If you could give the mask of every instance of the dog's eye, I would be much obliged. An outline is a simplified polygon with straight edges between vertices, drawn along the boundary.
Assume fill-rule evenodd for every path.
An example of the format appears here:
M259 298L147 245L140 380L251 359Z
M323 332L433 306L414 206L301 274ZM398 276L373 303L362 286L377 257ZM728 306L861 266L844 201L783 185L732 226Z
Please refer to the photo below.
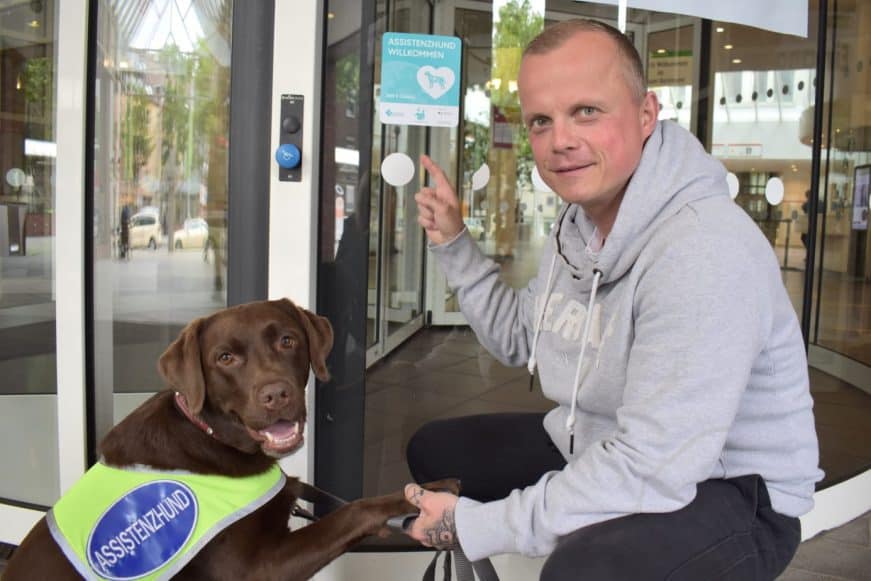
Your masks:
M280 341L281 347L291 349L296 347L297 343L292 337L286 335L281 337Z
M222 352L218 357L218 362L222 364L227 365L233 362L233 355L228 352Z

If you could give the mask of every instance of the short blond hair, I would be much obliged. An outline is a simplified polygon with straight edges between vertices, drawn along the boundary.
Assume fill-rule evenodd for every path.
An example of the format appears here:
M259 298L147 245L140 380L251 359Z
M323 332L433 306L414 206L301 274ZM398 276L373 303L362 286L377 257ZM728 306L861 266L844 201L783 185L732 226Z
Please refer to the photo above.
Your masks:
M599 21L579 18L562 21L547 27L528 44L523 52L523 56L546 54L560 47L571 38L582 32L599 32L605 34L615 42L619 55L624 63L624 74L628 87L639 102L643 99L647 91L642 61L638 52L628 37L615 28Z

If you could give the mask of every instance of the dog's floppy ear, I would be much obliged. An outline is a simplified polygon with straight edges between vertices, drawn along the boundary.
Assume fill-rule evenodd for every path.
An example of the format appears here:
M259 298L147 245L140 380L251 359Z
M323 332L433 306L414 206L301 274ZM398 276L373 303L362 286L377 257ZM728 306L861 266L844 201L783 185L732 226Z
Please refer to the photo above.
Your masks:
M310 364L317 378L323 382L329 381L330 376L326 366L326 359L333 345L333 332L332 327L328 319L318 315L296 305L288 299L281 299L279 302L284 309L297 312L304 326L308 339Z
M205 397L205 380L202 368L200 351L199 336L202 319L196 319L187 325L181 332L178 338L164 351L158 362L158 370L165 381L170 387L184 396L188 408L192 414L196 415L201 411Z

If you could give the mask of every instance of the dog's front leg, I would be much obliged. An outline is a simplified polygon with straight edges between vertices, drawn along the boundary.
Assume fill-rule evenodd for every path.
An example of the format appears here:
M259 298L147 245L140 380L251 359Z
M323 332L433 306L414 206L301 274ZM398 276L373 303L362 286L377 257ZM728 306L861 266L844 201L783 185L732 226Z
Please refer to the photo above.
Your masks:
M406 501L401 492L385 496L358 500L347 504L317 521L291 532L279 542L270 542L260 548L257 557L252 564L248 577L253 580L276 579L300 581L310 578L321 569L369 535L377 534L391 517L416 511L415 507Z

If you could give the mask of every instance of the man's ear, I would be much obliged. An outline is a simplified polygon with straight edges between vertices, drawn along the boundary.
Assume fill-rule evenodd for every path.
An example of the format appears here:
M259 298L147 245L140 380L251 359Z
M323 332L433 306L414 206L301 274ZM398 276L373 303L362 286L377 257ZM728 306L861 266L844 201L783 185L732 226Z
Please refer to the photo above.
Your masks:
M178 338L164 351L158 362L158 371L169 387L183 395L191 413L195 415L201 411L204 403L205 395L205 380L202 368L199 334L203 319L196 319L187 325L181 332Z
M641 103L640 116L643 138L646 140L654 131L658 119L659 111L659 102L655 92L649 90L645 95Z
M328 319L318 315L296 305L288 299L280 299L279 303L284 309L291 312L295 311L303 324L308 340L310 364L317 378L323 382L329 381L330 376L326 366L326 359L333 346L334 337L332 327Z

